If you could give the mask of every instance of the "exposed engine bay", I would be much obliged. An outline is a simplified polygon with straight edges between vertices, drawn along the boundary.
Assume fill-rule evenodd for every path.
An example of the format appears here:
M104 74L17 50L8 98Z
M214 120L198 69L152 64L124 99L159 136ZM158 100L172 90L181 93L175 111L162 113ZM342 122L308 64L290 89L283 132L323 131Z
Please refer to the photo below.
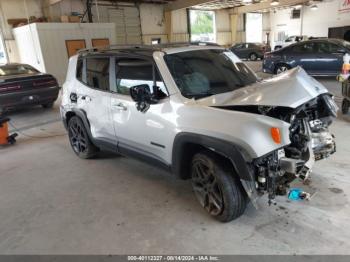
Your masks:
M284 121L290 123L290 138L291 144L267 155L254 160L252 164L254 171L257 191L261 194L267 191L269 198L269 203L271 203L276 195L286 195L290 183L295 179L299 178L303 180L307 180L311 172L314 162L328 157L336 151L336 146L334 136L329 132L328 127L332 122L332 118L336 116L338 108L331 95L327 94L323 94L304 104L296 108L264 106L229 106L224 108L228 109L259 114L276 118Z

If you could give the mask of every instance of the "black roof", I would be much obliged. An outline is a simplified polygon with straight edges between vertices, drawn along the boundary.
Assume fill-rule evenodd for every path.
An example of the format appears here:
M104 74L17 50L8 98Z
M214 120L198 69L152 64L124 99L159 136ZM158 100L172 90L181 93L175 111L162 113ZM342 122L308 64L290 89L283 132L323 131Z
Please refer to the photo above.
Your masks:
M154 51L162 51L168 48L174 48L190 46L220 46L215 43L199 42L186 42L184 43L170 43L166 44L148 45L113 45L101 47L97 47L84 49L79 50L78 53L82 55L87 54L99 54L120 53L134 53L140 55L149 56L153 56Z

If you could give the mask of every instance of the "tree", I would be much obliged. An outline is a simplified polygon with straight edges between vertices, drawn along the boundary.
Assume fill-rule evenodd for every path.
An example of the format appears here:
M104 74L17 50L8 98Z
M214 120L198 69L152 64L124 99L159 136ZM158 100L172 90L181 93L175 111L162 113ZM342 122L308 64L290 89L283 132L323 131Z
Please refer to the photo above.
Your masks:
M214 32L213 27L213 16L210 12L202 11L197 11L195 20L192 24L191 29L191 33L194 34L201 34L212 33Z

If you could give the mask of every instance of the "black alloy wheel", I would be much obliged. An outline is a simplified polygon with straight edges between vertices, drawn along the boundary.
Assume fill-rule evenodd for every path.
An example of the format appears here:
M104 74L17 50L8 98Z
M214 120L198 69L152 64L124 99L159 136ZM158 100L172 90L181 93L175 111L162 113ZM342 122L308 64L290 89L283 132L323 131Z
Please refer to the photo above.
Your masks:
M223 202L223 196L217 181L214 175L212 170L207 162L202 160L197 160L199 161L194 161L193 166L194 171L192 174L192 183L195 194L202 207L204 207L210 215L215 216L219 216L222 212L224 207Z
M69 120L68 127L68 132L70 143L74 152L80 157L86 159L91 158L95 156L97 152L97 148L92 144L90 140L84 125L81 119L75 116Z
M192 177L192 186L197 199L202 207L212 216L222 222L228 222L242 215L245 209L247 200L244 190L234 171L214 153L209 151L205 151L198 153L193 157L192 164L192 169L191 173Z

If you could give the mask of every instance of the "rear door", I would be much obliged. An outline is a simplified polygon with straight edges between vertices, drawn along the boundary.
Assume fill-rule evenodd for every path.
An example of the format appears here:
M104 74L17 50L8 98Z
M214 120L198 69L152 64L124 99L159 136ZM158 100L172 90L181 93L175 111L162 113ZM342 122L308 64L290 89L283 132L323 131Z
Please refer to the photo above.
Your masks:
M79 109L85 112L90 125L90 128L93 138L102 141L110 143L115 143L115 137L113 125L109 113L109 109L111 96L110 89L110 57L106 56L90 56L78 60L76 89L78 98L77 103Z

